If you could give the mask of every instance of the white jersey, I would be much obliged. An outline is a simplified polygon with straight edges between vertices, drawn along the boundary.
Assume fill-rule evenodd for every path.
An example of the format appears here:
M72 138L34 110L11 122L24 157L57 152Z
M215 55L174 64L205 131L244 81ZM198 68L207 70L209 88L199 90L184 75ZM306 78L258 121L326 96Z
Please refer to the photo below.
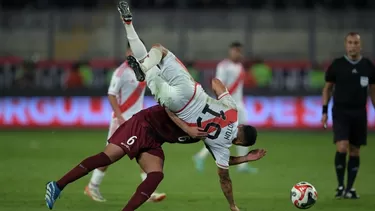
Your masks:
M202 127L209 133L209 137L205 139L206 146L215 158L217 166L221 168L229 168L230 149L229 149L232 144L232 140L237 136L237 129L238 123L237 118L238 117L236 103L228 92L220 96L218 100L214 99L207 95L201 86L193 80L183 64L177 59L173 53L169 52L159 64L160 70L156 67L149 70L146 74L146 79L148 86L160 104L168 108L176 114L181 120L185 121L188 125Z
M240 63L233 63L235 62L228 60L230 59L225 59L218 64L216 70L216 78L217 78L222 81L222 82L228 89L229 93L235 101L238 106L242 106L243 104L243 87L245 75L245 71L243 65Z
M108 95L112 95L116 96L117 101L119 105L121 113L122 113L122 117L126 120L130 119L133 115L137 113L143 109L143 103L146 84L145 82L138 82L135 75L133 70L130 68L126 62L125 62L115 70L112 76L110 84L108 91ZM110 126L109 137L116 130L118 126L115 119L113 113L113 118Z

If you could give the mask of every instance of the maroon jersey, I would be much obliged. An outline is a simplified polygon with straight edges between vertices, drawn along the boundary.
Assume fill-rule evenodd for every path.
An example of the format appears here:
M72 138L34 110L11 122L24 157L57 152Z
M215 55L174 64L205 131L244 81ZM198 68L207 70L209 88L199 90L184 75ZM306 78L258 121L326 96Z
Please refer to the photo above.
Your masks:
M134 115L127 121L121 125L109 139L108 142L117 145L123 149L131 159L138 156L144 151L164 159L164 154L161 146L164 142L173 143L181 143L185 144L198 142L200 139L192 139L171 120L163 107L157 105L141 111Z
M193 139L190 137L171 120L163 107L159 105L156 105L145 109L138 113L133 116L135 117L144 119L147 123L148 127L151 129L150 131L155 137L161 141L171 143L194 143L200 140L197 139Z

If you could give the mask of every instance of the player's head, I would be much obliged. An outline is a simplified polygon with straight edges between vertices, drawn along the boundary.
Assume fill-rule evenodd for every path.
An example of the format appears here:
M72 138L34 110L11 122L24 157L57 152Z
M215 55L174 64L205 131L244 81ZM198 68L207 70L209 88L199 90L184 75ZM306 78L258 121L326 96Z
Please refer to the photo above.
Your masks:
M133 53L129 42L127 42L127 46L126 55L127 56L133 55ZM140 39L143 44L145 45L142 39Z
M235 62L240 62L242 60L243 56L243 45L239 42L235 41L237 42L232 42L229 46L229 56L230 60L234 61Z
M234 142L231 142L235 145L246 146L251 146L255 144L257 137L257 131L255 127L248 125L240 125L238 128L237 138L232 141Z
M345 38L345 46L346 52L348 56L355 59L356 58L360 55L361 49L361 41L359 33L355 32L351 32L347 34Z

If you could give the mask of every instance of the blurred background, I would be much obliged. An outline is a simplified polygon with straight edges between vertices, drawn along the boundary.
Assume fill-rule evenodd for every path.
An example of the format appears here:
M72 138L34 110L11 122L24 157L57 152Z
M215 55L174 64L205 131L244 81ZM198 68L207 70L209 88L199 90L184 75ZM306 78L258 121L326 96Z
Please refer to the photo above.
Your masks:
M184 62L195 79L209 91L210 80L214 76L217 63L227 57L229 43L236 41L241 42L244 46L246 76L245 83L245 101L250 114L258 118L252 118L250 123L260 126L278 126L273 119L279 118L286 121L284 113L276 114L289 108L293 114L292 123L284 122L286 127L306 119L308 125L316 126L320 117L319 97L324 81L324 70L333 58L344 54L344 36L351 31L360 32L363 43L364 56L373 57L375 53L375 26L372 21L375 17L375 1L365 0L178 0L132 0L136 29L149 48L154 43L161 43L169 48ZM15 1L3 0L0 4L0 88L3 109L15 109L14 95L21 102L33 101L39 107L43 96L56 96L49 99L71 104L76 100L81 109L85 106L96 107L106 116L111 109L103 98L106 94L113 70L124 61L127 40L126 35L115 6L118 1L110 0L66 0L21 0ZM29 119L22 109L13 112L4 112L6 116L0 119L1 124L12 124L17 119L6 115L16 114ZM153 104L153 99L146 97L145 106ZM52 102L43 102L45 106L53 107ZM58 96L69 96L72 102ZM272 118L267 122L263 122L262 115L267 119ZM103 117L103 122L107 121L110 116ZM278 106L288 104L283 109ZM91 101L100 102L99 106ZM6 123L4 119L12 119Z
M303 180L311 183L318 189L319 199L315 208L320 211L337 211L350 210L365 211L374 210L375 169L373 163L375 159L374 134L368 134L369 146L361 150L361 168L356 187L362 200L339 202L333 199L336 181L333 169L333 158L335 149L330 128L324 132L321 128L321 90L324 83L324 72L332 58L344 55L344 36L352 30L360 33L363 44L363 55L373 59L375 55L375 0L131 0L136 30L149 48L154 43L161 43L173 51L186 65L193 77L210 93L210 81L214 76L217 63L228 56L228 47L234 40L244 44L245 92L244 101L248 112L246 121L260 130L256 147L268 149L267 157L250 165L259 169L257 174L242 174L231 168L236 201L241 210L284 211L295 210L289 199L289 191L294 184ZM45 182L56 179L85 157L99 152L105 145L112 110L106 95L111 76L115 68L124 61L127 41L124 28L118 14L115 0L0 0L0 170L0 211L39 211L44 209ZM165 178L158 190L167 193L167 200L159 204L146 204L139 210L160 211L222 210L229 210L216 178L216 166L211 158L207 159L204 172L197 173L191 158L203 146L202 142L191 145L163 145L166 155ZM69 186L56 206L58 211L69 211L73 209L84 211L120 209L134 191L140 180L136 163L125 158L111 168L100 189L108 202L98 204L82 194L89 178L84 178ZM368 123L370 131L375 129L375 111L369 101ZM156 103L147 90L144 102L145 108Z

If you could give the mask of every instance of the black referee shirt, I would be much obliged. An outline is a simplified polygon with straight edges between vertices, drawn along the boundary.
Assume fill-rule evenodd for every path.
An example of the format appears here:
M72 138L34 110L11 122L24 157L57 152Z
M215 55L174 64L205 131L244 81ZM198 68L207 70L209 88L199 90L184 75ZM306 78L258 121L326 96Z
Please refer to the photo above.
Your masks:
M359 60L355 61L350 60L347 56L343 56L334 60L327 70L325 77L325 81L334 83L334 88L333 99L335 108L352 109L360 109L365 108L367 100L368 94L368 84L375 84L375 66L369 59L362 57Z

